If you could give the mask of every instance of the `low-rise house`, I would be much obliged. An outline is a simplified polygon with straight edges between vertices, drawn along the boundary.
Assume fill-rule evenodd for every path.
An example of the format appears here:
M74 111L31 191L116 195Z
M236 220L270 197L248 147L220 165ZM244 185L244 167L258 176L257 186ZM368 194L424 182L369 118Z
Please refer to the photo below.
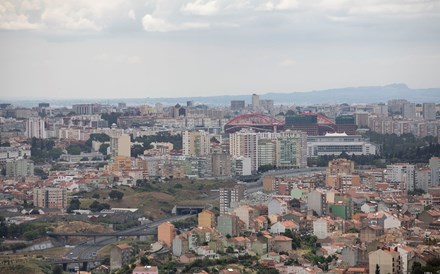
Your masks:
M208 246L199 246L197 249L197 255L204 257L207 257L212 259L216 259L218 258L218 254Z
M286 202L283 200L276 198L272 198L272 199L268 204L268 214L271 215L277 214L282 216L283 215L287 214L288 210L287 206L287 202Z
M258 232L259 231L267 230L268 228L268 220L266 216L259 216L255 218L253 224L254 222L254 230Z
M340 258L347 266L351 267L359 265L368 263L368 253L366 248L365 247L355 246L344 246L341 251L341 256Z
M288 237L281 235L275 235L272 240L272 251L279 252L287 252L291 250L292 248L292 239Z
M189 264L197 260L197 256L191 253L186 253L184 254L179 257L179 261L184 264Z
M306 230L306 215L300 212L294 210L290 210L288 214L282 216L282 220L285 221L293 221L299 225L299 230L303 231Z
M189 244L187 234L182 234L180 235L176 235L173 241L172 247L173 255L178 257L185 253L187 253L189 250Z
M270 231L271 233L278 234L284 233L287 231L285 230L298 231L299 229L299 225L292 221L283 221L275 223L271 226Z
M370 225L376 225L384 227L384 222L386 218L386 215L382 212L375 212L377 213L373 213L367 214L367 218L366 220L369 226Z
M361 207L361 211L367 214L369 213L373 213L377 212L377 204L373 203L366 202L368 203L364 203Z
M350 269L349 267L345 273L346 274L367 274L369 273L369 269L366 267L350 267Z
M136 266L133 271L132 273L135 274L159 274L159 271L157 266Z
M430 227L434 223L440 218L440 210L426 210L418 215L418 220L422 221L423 222L418 225L422 228L426 228Z
M127 264L129 260L132 255L132 251L131 247L127 244L121 244L113 246L110 252L110 267L112 271L120 268L125 264Z
M365 243L369 243L375 241L376 239L377 241L380 236L384 235L384 228L380 226L376 225L370 225L365 227L360 230L360 238L361 242Z
M254 252L258 255L263 255L267 253L268 251L268 246L267 241L266 241L260 237L253 237L255 238L251 239L251 250Z

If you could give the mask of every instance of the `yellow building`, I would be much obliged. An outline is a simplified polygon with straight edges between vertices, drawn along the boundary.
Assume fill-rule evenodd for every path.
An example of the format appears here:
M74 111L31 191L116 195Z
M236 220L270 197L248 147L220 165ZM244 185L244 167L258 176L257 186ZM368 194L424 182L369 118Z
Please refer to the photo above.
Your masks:
M171 248L173 240L176 234L174 225L169 222L167 222L160 224L158 227L158 241L164 243L167 247Z
M116 156L113 163L109 163L106 167L106 170L109 171L114 172L127 170L131 169L132 165L132 162L130 157L122 156Z
M344 174L339 174L337 175L327 175L326 178L326 186L329 187L334 188L338 190L344 190L344 191L349 189L352 187L356 187L361 185L360 175Z
M199 213L198 216L198 227L202 227L213 228L216 226L216 217L214 213L211 211L206 209Z
M326 170L326 186L329 187L344 191L352 187L360 186L361 184L359 175L353 174L355 170L354 167L354 162L346 159L341 158L330 161Z

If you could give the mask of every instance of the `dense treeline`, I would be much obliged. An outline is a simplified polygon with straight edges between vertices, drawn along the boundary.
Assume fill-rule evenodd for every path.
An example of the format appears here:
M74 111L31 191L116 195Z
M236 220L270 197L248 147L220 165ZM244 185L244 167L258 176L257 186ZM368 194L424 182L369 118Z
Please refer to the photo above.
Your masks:
M182 137L180 134L174 135L172 135L168 132L160 132L155 135L147 136L136 137L133 141L142 142L144 146L137 145L133 146L131 150L131 156L133 157L137 157L138 155L142 155L144 150L147 149L151 149L150 143L155 142L168 142L173 144L175 150L176 149L182 149Z
M66 149L68 153L68 154L75 155L80 155L82 152L87 153L91 152L92 148L92 142L94 141L98 141L102 143L111 141L110 140L110 138L107 134L103 133L96 133L90 135L88 140L84 143L79 142L73 143L67 146ZM106 155L106 151L108 146L110 145L106 144L101 144L99 151L105 155Z
M390 163L402 162L417 163L427 163L432 156L440 156L440 145L435 137L429 136L422 138L418 138L411 134L403 134L399 136L395 134L381 134L374 132L367 132L366 137L370 138L370 141L381 146L381 156L386 159Z
M4 218L0 216L0 238L11 239L16 239L14 238L20 239L33 240L41 237L45 235L49 228L49 224L44 222L30 222L19 224L7 224Z
M31 155L30 159L34 161L36 163L44 163L57 160L63 152L64 151L60 148L54 148L55 144L54 140L50 139L41 139L33 137L30 142L31 146Z
M113 112L109 113L105 113L101 114L101 117L102 119L107 121L108 122L108 126L111 127L112 124L117 124L117 119L124 113L118 112Z

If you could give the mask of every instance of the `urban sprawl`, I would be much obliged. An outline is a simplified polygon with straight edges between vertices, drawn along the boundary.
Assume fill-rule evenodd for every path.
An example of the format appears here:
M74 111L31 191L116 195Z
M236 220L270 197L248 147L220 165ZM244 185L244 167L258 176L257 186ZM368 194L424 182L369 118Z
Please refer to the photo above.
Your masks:
M182 105L142 105L82 103L66 107L55 107L43 102L30 109L4 103L0 107L0 273L130 273L139 274L168 273L289 273L312 274L325 273L346 274L365 273L378 274L439 273L440 263L440 104L397 99L375 104L299 105L279 105L253 94L248 101L235 100L225 107L214 107L189 101Z

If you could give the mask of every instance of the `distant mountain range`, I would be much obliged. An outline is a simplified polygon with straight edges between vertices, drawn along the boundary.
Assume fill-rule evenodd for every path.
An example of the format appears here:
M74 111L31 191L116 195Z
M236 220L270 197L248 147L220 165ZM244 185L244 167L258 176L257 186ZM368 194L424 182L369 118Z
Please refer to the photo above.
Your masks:
M274 93L260 94L260 99L272 99L276 105L292 105L323 104L346 103L350 104L357 103L373 103L386 102L393 99L405 99L411 102L421 103L426 102L431 102L440 103L440 88L418 89L412 89L404 84L392 84L384 86L353 87L323 90L306 92ZM77 103L93 103L116 104L123 101L129 105L150 104L161 103L165 105L173 105L178 103L184 105L189 101L194 101L195 104L202 104L222 106L229 106L231 100L245 100L246 104L251 104L251 93L248 95L234 95L195 97L155 98L130 98L108 99L54 99L10 100L0 100L1 103L11 103L18 106L31 107L37 106L41 102L47 102L54 106L70 106Z

